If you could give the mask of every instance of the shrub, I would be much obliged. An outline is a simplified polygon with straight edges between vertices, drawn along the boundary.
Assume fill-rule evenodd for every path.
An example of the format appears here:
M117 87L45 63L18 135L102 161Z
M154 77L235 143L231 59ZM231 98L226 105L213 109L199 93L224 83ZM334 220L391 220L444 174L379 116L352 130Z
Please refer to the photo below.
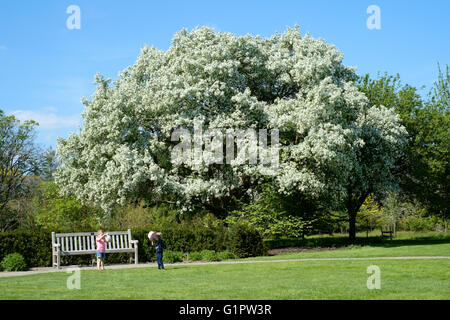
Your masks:
M173 251L168 250L163 252L163 261L167 263L171 263L182 262L184 259L185 255L183 252Z
M248 257L265 255L266 251L261 234L258 231L246 224L237 223L232 225L228 228L226 242L227 240L227 249L237 257L242 258Z
M6 271L22 271L27 270L27 266L24 258L21 254L17 253L11 253L13 254L9 254L2 260L1 264L2 268Z
M227 250L219 252L217 254L220 260L224 260L235 259L235 257L233 253Z
M202 256L203 255L199 252L190 252L189 255L189 261L199 261L203 259Z
M221 260L218 256L216 252L212 250L203 250L202 252L201 250L201 255L203 259L203 260L210 261L219 261Z
M434 229L434 223L433 218L429 217L409 217L405 220L409 228L409 230L414 231L433 231Z

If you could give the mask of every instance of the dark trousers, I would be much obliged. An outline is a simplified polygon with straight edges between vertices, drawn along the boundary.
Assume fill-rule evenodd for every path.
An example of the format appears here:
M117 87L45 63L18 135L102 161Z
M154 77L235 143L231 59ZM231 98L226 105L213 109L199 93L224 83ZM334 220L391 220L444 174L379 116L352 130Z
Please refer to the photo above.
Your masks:
M156 256L158 267L158 269L164 269L163 260L163 254L162 252L158 252L157 251Z

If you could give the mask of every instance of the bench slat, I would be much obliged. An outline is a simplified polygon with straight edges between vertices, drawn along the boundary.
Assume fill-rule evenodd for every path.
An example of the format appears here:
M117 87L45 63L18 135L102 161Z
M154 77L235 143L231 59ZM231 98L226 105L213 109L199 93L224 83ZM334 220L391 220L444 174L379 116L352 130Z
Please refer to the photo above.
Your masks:
M96 236L96 232L85 232L81 233L59 233L55 234L56 239L57 238L59 237L63 237L82 236ZM106 232L111 235L126 235L127 233L127 231L114 231L108 232L110 231Z
M93 235L90 236L91 242L91 248L93 251L96 247L95 244L96 246L95 240Z

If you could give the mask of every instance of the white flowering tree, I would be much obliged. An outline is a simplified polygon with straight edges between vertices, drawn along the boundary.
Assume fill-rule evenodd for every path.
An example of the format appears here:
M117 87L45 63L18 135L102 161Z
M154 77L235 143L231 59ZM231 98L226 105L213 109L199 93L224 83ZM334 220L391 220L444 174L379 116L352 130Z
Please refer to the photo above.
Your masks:
M196 204L206 206L225 207L227 199L250 192L257 183L264 181L273 183L282 194L302 193L333 206L346 203L351 216L363 196L391 183L389 172L401 149L404 131L393 111L378 106L370 107L365 96L353 83L356 77L353 69L342 64L343 55L333 46L321 40L301 35L297 27L265 39L248 35L240 37L227 33L218 33L208 28L197 28L190 32L183 30L176 34L170 47L166 52L144 46L135 64L121 73L119 78L113 82L96 75L97 90L90 100L84 100L84 127L77 133L58 141L58 153L63 164L56 174L56 179L63 191L95 202L107 210L118 204L133 200L175 199L180 207L187 209ZM173 140L173 133L180 129L191 132L199 122L204 132L208 130L265 129L279 131L279 158L275 174L267 175L261 162L255 164L242 157L239 151L232 161L217 161L201 146L202 161L192 161L196 153L184 153L182 158L173 159L173 151L180 143ZM234 141L238 149L240 141Z

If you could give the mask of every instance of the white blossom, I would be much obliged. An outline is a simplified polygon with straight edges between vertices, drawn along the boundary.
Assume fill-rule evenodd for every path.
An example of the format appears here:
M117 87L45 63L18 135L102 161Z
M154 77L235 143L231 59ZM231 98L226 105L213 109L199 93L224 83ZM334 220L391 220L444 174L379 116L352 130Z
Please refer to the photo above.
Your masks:
M251 163L239 156L229 163L224 161L220 164L209 154L206 163L191 161L172 161L171 156L176 142L171 141L171 134L178 129L185 129L192 133L196 122L202 123L204 132L215 129L220 130L225 134L226 130L255 129L279 130L280 141L277 174L272 180L282 192L288 193L297 190L315 197L328 196L338 201L345 191L344 185L356 176L365 177L369 171L376 177L392 166L401 149L404 130L399 124L394 112L383 107L369 107L366 97L354 86L355 70L342 64L343 55L332 45L306 35L302 37L297 27L265 39L248 35L239 37L229 33L219 33L204 27L189 31L183 30L174 35L171 47L166 51L144 46L134 65L125 69L115 81L96 75L97 90L90 99L84 99L84 124L77 134L58 140L58 152L63 164L55 176L64 193L74 194L80 199L90 199L108 211L116 204L122 204L131 199L151 199L173 194L181 208L186 209L195 201L206 202L238 192L251 192L251 185L265 176L264 165ZM376 163L363 163L358 156L368 140L379 145Z

